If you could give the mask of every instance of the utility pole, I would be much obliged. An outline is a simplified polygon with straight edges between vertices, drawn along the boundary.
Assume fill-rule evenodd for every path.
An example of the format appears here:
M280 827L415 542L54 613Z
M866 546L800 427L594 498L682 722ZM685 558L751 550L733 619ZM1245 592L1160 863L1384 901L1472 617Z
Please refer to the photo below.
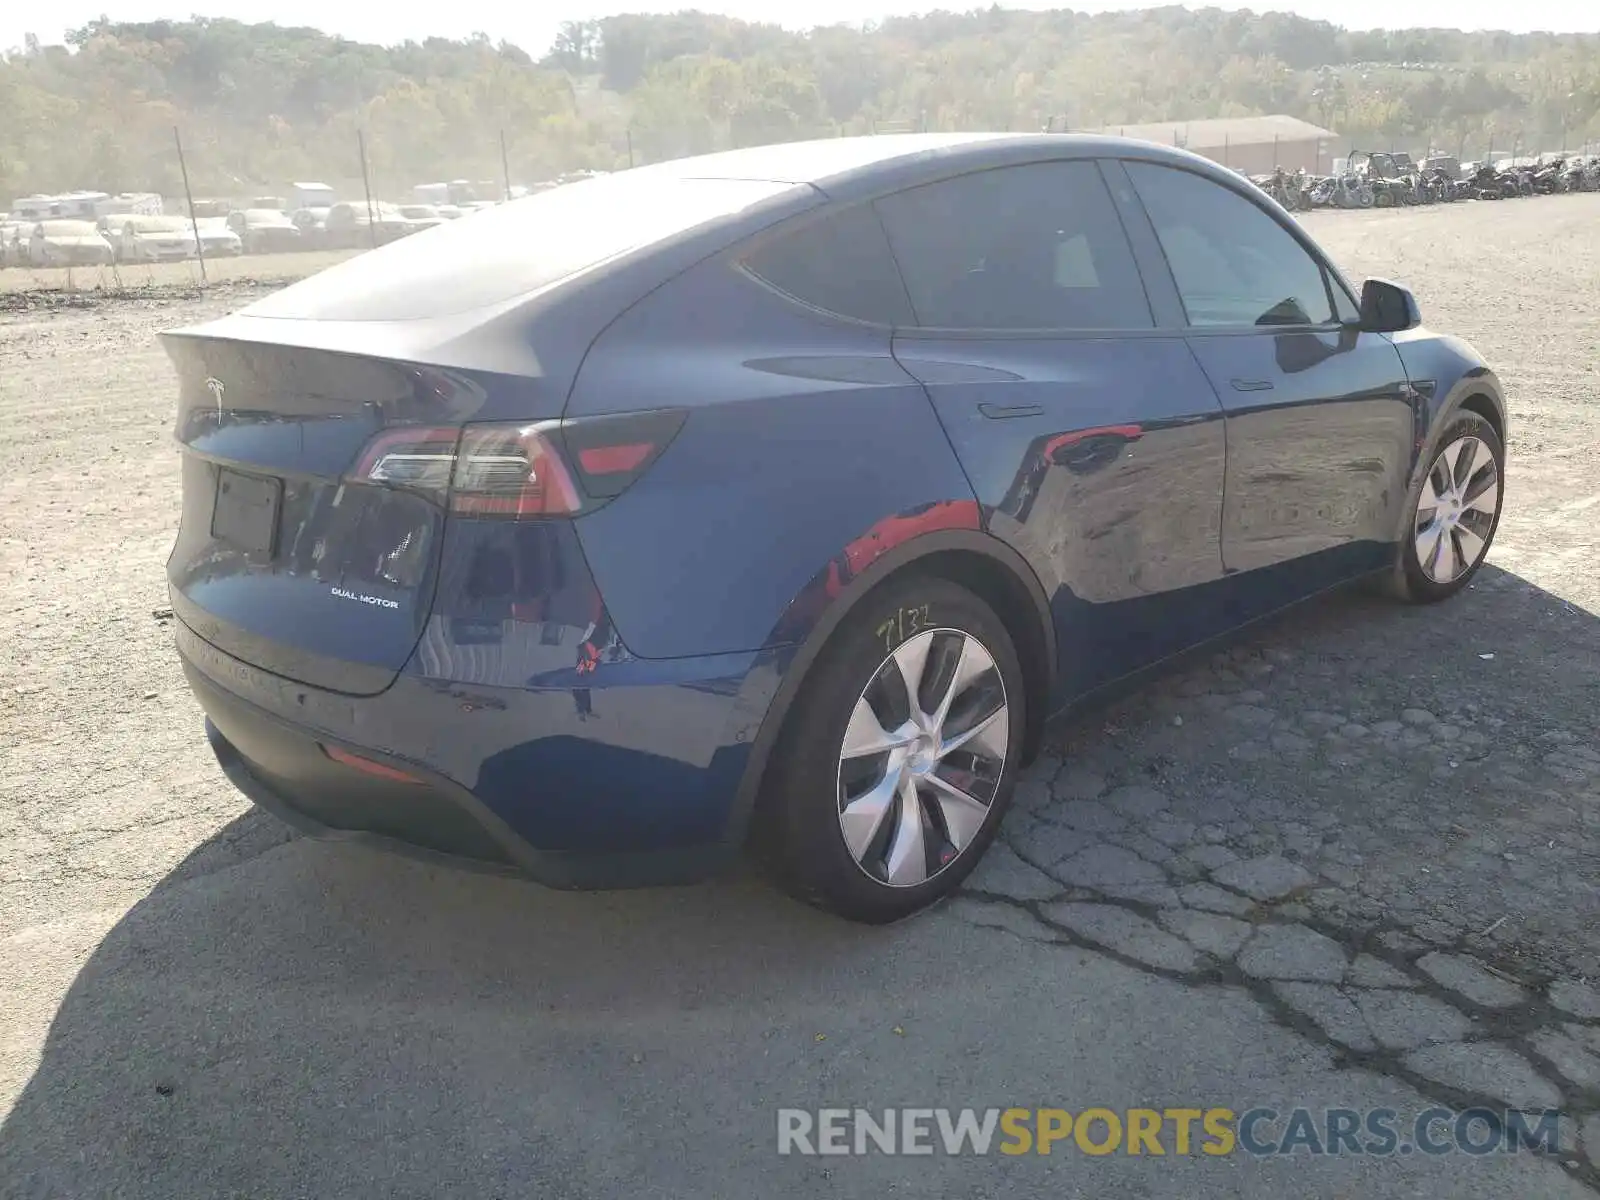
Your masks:
M174 126L173 131L188 208L195 240L197 257L199 263L203 287L208 284L207 272L190 183L178 127Z
M359 151L368 218L369 240L372 247L377 248L377 237L374 208L371 190L370 179L363 131L357 130Z

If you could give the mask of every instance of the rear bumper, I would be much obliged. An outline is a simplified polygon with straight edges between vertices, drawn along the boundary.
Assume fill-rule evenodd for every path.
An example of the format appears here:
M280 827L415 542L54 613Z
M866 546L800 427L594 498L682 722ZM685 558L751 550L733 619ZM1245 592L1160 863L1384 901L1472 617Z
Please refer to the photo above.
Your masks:
M388 797L378 797L378 806L390 809L379 827L351 827L352 823L375 819L376 806L335 799L314 816L303 793L293 799L263 778L208 716L204 728L224 775L248 800L302 834L318 840L349 842L416 860L483 873L526 877L551 887L571 889L609 889L693 882L723 872L735 857L735 848L722 846L659 852L604 854L565 854L536 851L511 834L496 837L476 800L445 780L431 780L424 785L392 785ZM417 794L402 795L402 786ZM397 826L402 832L384 832Z
M576 705L571 691L446 686L405 674L380 696L358 698L322 691L260 672L203 641L179 621L178 644L189 685L206 714L207 735L225 775L251 801L313 838L353 841L419 858L528 877L557 888L604 888L683 883L717 874L736 858L743 838L748 754L778 678L776 669L751 669L750 661L712 663L711 677L668 662L655 681L589 689ZM329 758L328 746L409 775L415 783L380 777ZM663 728L676 733L676 750L665 751ZM576 732L592 728L609 740Z

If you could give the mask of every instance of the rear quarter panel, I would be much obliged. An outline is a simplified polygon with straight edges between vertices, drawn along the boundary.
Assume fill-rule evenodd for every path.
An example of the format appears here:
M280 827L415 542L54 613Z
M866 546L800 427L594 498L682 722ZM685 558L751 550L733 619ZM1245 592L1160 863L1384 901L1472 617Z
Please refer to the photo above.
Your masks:
M577 522L585 554L623 642L639 657L662 658L751 650L805 636L784 614L812 580L898 523L947 522L952 511L976 513L974 496L920 385L894 361L888 331L831 318L795 304L743 274L721 254L686 272L630 309L597 339L578 377L566 414L568 418L677 405L692 410L680 434L647 475L621 498Z

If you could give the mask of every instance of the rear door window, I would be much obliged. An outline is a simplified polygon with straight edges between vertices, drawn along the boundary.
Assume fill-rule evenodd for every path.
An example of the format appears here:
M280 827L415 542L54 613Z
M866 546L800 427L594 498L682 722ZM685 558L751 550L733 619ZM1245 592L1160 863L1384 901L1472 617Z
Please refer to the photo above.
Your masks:
M810 221L763 244L744 259L744 268L765 282L804 304L835 314L877 324L900 326L914 323L903 282L879 220L868 205L857 205Z
M1038 163L988 170L909 189L875 202L921 327L980 330L1124 330L1153 328L1154 320L1128 240L1097 165L1091 161Z

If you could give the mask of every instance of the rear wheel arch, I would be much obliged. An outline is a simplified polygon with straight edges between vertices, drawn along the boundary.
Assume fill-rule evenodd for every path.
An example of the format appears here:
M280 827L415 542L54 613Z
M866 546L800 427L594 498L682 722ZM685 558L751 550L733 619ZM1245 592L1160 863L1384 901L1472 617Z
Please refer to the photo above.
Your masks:
M887 551L851 581L806 634L773 697L756 738L736 798L728 829L729 842L744 842L759 804L765 776L790 712L819 656L841 624L870 596L888 582L919 574L947 580L968 589L990 606L1001 619L1013 641L1024 676L1027 722L1020 763L1025 765L1037 755L1057 680L1056 638L1048 599L1034 571L1017 552L994 536L979 531L945 530L923 535Z
M1473 392L1462 399L1458 406L1458 410L1471 412L1481 416L1491 427L1504 446L1506 439L1505 417L1499 406L1486 392L1480 390Z
M1017 568L978 551L959 549L934 551L908 568L949 580L966 588L988 604L1002 620L1012 638L1024 676L1028 723L1022 747L1022 762L1026 764L1036 757L1056 680L1055 635L1048 604L1031 571L1019 564L1038 590L1035 595Z

